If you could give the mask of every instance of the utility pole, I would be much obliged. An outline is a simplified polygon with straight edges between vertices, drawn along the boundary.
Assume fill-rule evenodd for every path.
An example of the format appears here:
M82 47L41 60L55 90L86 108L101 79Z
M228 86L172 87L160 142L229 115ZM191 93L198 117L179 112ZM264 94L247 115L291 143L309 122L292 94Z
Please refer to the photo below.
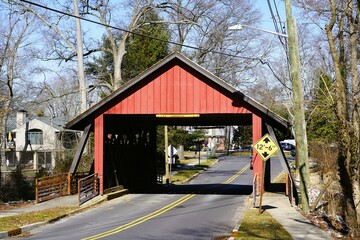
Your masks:
M78 77L79 84L80 100L80 113L82 113L86 111L87 107L87 100L85 82L84 70L83 61L83 46L82 35L80 19L75 17L76 25L76 39L77 47ZM74 16L79 17L78 2L77 0L73 0L74 10Z
M305 115L303 93L301 77L300 70L300 60L299 51L298 40L295 21L292 16L291 0L285 0L286 15L287 23L289 47L290 67L290 71L292 84L293 96L294 120L294 128L296 147L296 160L298 164L299 168L297 169L300 179L301 205L303 211L308 212L309 210L309 202L307 189L309 180L308 148Z

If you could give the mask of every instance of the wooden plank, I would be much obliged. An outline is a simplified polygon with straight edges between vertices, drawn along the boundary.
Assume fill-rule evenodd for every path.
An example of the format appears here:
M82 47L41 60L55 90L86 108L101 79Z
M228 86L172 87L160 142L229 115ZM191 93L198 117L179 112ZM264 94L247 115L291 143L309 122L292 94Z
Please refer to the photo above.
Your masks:
M144 99L145 102L146 100L147 106L147 113L153 113L154 111L154 81L150 81L152 82L148 83L146 88L147 90L147 99Z
M186 113L195 113L194 110L194 78L192 74L188 73L186 75L186 90L187 106Z
M262 182L263 176L262 170L263 164L264 164L262 159L259 154L255 151L253 153L253 160L252 158L253 164L253 173L254 175L258 175L259 180L257 184L258 187L257 192L260 193L260 192L263 188L260 183ZM254 145L260 138L261 138L263 134L262 127L262 118L256 115L257 114L252 114L252 140Z
M173 69L170 69L170 70L164 73L166 79L167 85L166 90L167 88L167 105L166 112L169 113L174 113L174 73Z
M140 89L140 98L141 96L140 103L140 114L147 114L148 112L148 100L149 102L147 87L148 89L148 86L144 86L146 87Z
M209 113L214 113L214 90L211 86L207 85L206 86L206 112Z
M141 113L141 99L142 97L140 93L141 93L141 90L140 89L138 90L134 93L134 112L132 113L139 114Z
M160 97L160 113L166 113L167 107L167 84L166 79L164 75L161 75L160 78L160 93L159 91Z
M95 141L94 158L95 156L94 163L94 172L98 174L100 187L100 192L104 191L103 190L103 164L104 142L104 119L103 114L95 119L95 128L94 135Z
M161 81L160 77L157 77L154 81L154 92L153 90L154 98L154 109L153 109L155 114L161 112L161 98L162 100L161 91Z
M128 113L130 114L134 114L135 112L135 93L131 94L127 99L128 105Z
M181 105L181 94L182 96L181 89L181 85L180 72L181 70L179 66L177 65L176 64L173 68L174 74L173 73L174 87L174 113L180 113Z
M200 92L200 113L207 113L207 105L206 101L207 99L207 95L206 84L203 82L199 80L200 86L199 84Z
M200 107L201 109L200 103L201 105L200 86L200 80L195 77L193 77L194 81L194 90L193 88L194 92L194 113L200 113Z
M78 204L80 205L85 202L98 195L99 193L98 176L99 175L95 173L84 178L79 180L78 185Z
M90 130L92 126L92 124L89 124L84 130L80 142L73 159L69 172L70 174L74 174L76 171L78 166L85 147L89 136L90 134Z
M182 69L180 72L180 113L187 113L186 108L187 110L187 87L186 83L187 73L186 71Z
M229 105L229 100L226 96L221 94L220 99L220 108L223 113L228 113L227 108L228 103Z
M41 187L43 185L47 185L52 183L56 183L61 181L65 181L66 179L67 178L56 177L55 178L43 181L38 182L39 187Z
M213 110L215 113L219 113L221 112L220 105L220 92L215 90L214 91L213 96L214 100L214 104L212 105L214 105Z

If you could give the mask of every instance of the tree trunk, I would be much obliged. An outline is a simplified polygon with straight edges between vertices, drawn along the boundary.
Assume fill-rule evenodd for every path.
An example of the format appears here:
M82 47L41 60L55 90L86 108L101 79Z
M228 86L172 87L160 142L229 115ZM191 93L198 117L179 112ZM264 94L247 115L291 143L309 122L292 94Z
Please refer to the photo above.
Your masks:
M81 26L80 20L81 19L77 18L75 19L76 23L76 36L77 50L76 48L77 54L77 60L78 73L77 71L78 77L79 86L80 98L80 113L82 113L86 111L87 107L87 102L86 89L83 59L83 44ZM74 10L74 14L75 16L79 16L78 4L78 0L73 0Z
M348 77L346 66L346 54L344 54L345 39L343 33L345 14L341 14L340 23L338 27L340 33L335 40L332 32L337 18L337 6L334 0L330 0L332 17L330 23L325 27L331 54L334 64L336 83L336 113L339 120L339 135L338 146L339 150L338 161L338 168L340 180L340 184L344 198L345 210L345 219L351 230L353 236L359 236L359 207L359 160L359 119L358 114L359 112L358 97L359 92L353 93L353 99L349 100L353 103L353 109L350 111L348 95L347 77ZM350 48L352 61L351 68L351 75L357 79L352 79L353 89L358 89L358 80L357 73L353 72L358 70L353 58L356 56L356 36L354 29L351 30L355 39L350 36ZM335 42L338 42L340 49L338 54ZM352 6L352 0L350 0L346 6ZM348 112L352 112L352 118L349 117Z
M121 67L123 58L126 52L125 49L125 44L127 37L127 35L129 34L125 33L126 36L123 37L120 42L119 45L116 50L116 54L114 54L114 83L113 88L112 90L114 91L120 87L123 83L121 73Z

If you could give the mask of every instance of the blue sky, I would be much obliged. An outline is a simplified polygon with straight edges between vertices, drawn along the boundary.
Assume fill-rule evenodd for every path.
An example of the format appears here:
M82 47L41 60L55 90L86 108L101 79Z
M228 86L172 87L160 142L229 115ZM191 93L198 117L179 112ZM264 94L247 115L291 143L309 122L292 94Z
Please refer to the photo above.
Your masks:
M258 27L273 31L275 31L274 25L272 20L267 0L257 0L256 3L256 7L258 8L262 11L263 15L262 21L259 25ZM285 22L286 18L285 9L285 5L283 0L275 0L276 5L281 19L281 21ZM274 4L274 0L270 0L271 3L273 7L273 11L275 12Z

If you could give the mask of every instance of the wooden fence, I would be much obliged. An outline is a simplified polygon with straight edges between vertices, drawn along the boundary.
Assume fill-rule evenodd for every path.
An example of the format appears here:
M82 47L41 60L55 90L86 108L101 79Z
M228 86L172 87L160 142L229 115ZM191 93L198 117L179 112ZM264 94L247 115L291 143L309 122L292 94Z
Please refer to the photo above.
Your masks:
M99 182L98 175L97 173L86 176L78 181L78 204L80 205L93 198L98 195L99 195Z
M62 196L67 195L69 195L71 191L71 175L69 174L60 174L58 175L50 176L39 178L36 179L35 189L36 193L36 203L42 202L48 200Z

